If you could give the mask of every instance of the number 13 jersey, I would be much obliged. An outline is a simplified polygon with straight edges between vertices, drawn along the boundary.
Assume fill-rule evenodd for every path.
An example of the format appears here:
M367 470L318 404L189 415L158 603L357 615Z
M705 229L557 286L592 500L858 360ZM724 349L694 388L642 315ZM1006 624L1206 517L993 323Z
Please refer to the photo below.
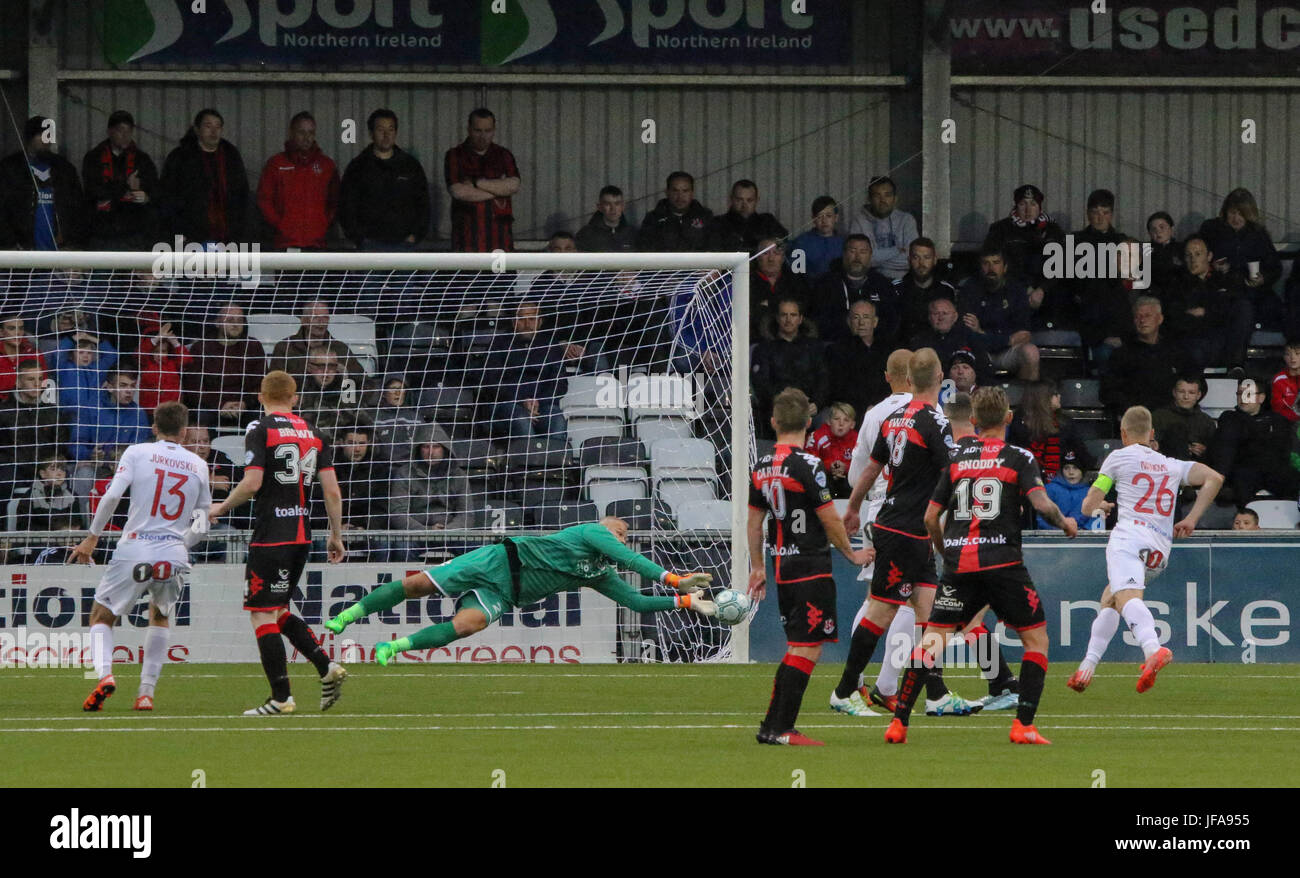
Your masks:
M251 423L246 432L245 469L263 469L263 482L255 497L254 525L250 546L267 546L305 544L311 542L310 505L312 486L318 473L333 469L331 445L317 430L300 417L290 413L270 413Z
M1109 489L1106 478L1116 487L1118 502L1118 521L1114 533L1135 536L1164 549L1166 554L1172 542L1173 520L1179 488L1186 481L1194 462L1169 458L1142 444L1131 444L1109 454L1103 463L1095 487Z

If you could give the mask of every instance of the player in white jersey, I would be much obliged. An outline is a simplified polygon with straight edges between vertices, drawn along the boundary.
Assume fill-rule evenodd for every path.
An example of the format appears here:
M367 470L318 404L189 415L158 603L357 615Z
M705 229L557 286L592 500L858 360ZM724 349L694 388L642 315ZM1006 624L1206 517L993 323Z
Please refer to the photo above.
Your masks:
M129 446L121 457L118 468L96 510L89 534L73 551L71 562L92 564L92 553L123 495L130 491L128 519L94 596L90 632L92 658L99 683L82 705L85 711L98 711L117 687L112 673L113 625L148 592L150 599L150 620L145 639L140 688L133 708L152 711L154 694L168 640L169 618L190 571L189 546L206 532L211 501L208 464L180 444L188 425L188 410L180 402L166 402L155 409L153 426L157 441Z
M833 690L830 700L832 710L856 716L873 716L880 715L868 707L868 700L891 713L896 703L899 676L914 644L915 613L909 605L900 606L886 634L883 663L875 685L868 691L860 677L860 688L848 698L839 698ZM856 486L867 467L871 451L885 421L889 416L913 400L908 375L908 365L912 352L901 348L893 352L887 360L885 377L893 393L865 412L851 460L848 479L851 485ZM863 519L866 545L870 546L868 525L874 521L884 501L888 483L886 478L879 478L865 495L866 509ZM850 630L857 630L866 612L870 599L869 586ZM870 583L874 572L873 562L864 567L858 577L858 582Z
M1107 512L1114 506L1103 499L1113 486L1117 491L1118 521L1108 540L1106 554L1108 583L1102 594L1100 611L1092 626L1091 636L1084 660L1066 684L1075 691L1084 692L1122 617L1145 652L1145 661L1136 687L1139 694L1153 687L1158 671L1172 660L1172 651L1159 645L1152 614L1142 599L1145 586L1166 568L1173 538L1189 536L1223 484L1223 476L1204 464L1167 458L1149 447L1154 437L1151 412L1137 405L1125 411L1121 424L1122 448L1109 454L1082 504L1082 514L1089 517L1099 510ZM1184 484L1201 487L1186 517L1174 524L1173 519L1179 488Z

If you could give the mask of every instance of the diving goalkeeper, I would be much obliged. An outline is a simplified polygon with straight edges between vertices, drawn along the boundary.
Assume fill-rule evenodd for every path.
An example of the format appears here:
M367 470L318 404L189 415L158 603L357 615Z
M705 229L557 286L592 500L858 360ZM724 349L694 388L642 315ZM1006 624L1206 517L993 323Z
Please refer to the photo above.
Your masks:
M380 642L375 651L377 663L388 666L394 654L408 650L437 648L481 631L513 607L526 606L559 592L588 587L637 612L653 612L684 608L710 617L716 614L716 604L697 595L713 578L707 573L672 574L626 546L627 522L608 516L598 523L577 524L552 535L506 539L498 544L481 547L441 565L377 587L371 593L323 624L336 635L364 616L392 608L407 599L423 597L436 592L455 600L456 611L452 619L390 642ZM677 596L644 596L621 579L613 565L618 565L677 589Z

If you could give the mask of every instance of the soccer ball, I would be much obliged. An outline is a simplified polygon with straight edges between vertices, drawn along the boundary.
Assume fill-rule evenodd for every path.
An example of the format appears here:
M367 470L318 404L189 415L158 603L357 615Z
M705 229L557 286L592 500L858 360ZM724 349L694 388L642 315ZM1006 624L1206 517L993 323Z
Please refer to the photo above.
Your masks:
M743 593L729 589L718 592L713 599L717 609L717 619L727 625L736 625L745 619L752 605L751 599Z

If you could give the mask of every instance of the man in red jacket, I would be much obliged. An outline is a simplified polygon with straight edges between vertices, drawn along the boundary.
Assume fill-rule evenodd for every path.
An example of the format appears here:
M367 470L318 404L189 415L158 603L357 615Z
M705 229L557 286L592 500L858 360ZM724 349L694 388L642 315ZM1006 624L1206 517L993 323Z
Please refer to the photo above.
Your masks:
M320 251L326 247L326 236L335 219L338 204L340 181L335 162L323 153L316 142L316 123L310 112L302 111L292 118L284 151L271 157L264 167L258 187L258 205L268 224L275 230L274 247L278 249L295 248Z

